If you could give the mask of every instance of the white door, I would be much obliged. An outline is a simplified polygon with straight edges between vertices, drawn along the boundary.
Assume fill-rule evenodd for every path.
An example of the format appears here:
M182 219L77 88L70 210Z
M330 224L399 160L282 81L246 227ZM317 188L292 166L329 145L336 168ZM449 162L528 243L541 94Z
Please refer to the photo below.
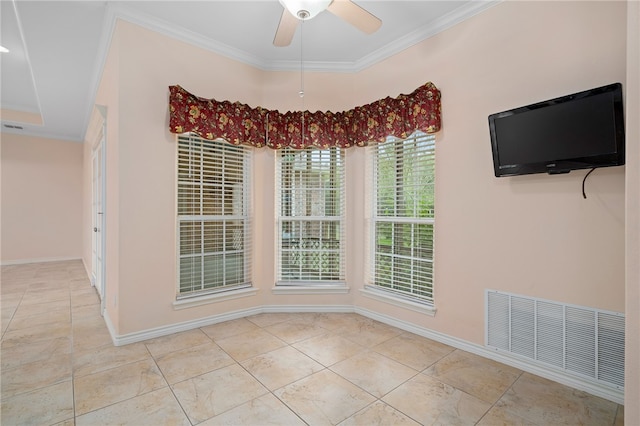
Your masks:
M105 128L104 115L100 113L98 124L93 146L92 165L92 273L91 282L95 287L101 299L101 313L103 312L105 304L104 295L105 295L104 262L104 250L105 244L104 237L105 219L104 208L105 186L104 178L105 154Z

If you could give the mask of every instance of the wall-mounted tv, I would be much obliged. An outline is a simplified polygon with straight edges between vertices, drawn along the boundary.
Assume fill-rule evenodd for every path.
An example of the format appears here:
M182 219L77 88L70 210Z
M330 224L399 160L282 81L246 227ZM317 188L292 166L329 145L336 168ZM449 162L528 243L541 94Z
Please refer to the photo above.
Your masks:
M618 83L608 85L494 114L488 116L492 148L495 177L542 173L567 173L572 170L623 165L625 161L625 140L622 93L622 85Z

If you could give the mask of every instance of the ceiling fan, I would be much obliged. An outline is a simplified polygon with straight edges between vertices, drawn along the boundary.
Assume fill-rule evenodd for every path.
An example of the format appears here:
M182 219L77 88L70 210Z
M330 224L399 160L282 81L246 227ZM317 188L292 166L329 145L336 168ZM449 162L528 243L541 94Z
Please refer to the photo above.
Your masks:
M288 46L291 42L299 22L311 19L321 12L326 10L349 23L365 33L370 34L374 32L381 26L382 22L380 19L350 0L279 0L284 7L283 11L273 42L274 45L279 47Z

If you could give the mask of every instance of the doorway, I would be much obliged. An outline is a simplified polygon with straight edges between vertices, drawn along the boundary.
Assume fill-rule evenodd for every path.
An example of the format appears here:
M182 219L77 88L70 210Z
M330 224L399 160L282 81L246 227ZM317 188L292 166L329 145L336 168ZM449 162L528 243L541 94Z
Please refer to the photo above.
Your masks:
M104 177L105 163L106 133L106 119L105 108L97 106L94 112L94 118L96 121L96 131L92 147L92 258L91 283L96 289L101 301L101 307L100 311L103 315L105 307L105 261L104 257L105 249L105 181Z

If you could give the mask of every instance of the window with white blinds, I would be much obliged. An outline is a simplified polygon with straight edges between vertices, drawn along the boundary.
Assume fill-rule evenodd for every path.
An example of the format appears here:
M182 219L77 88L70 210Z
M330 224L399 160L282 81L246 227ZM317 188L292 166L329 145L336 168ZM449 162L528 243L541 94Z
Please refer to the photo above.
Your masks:
M193 135L182 135L178 137L177 173L178 271L178 298L202 295L237 288L251 286L250 227L249 209L250 151L247 147L235 146L223 141L209 141Z
M338 148L322 149L309 148L302 150L284 149L277 152L277 190L278 260L278 285L300 285L344 281L344 197L345 189L344 160L344 150Z
M368 288L382 291L428 305L433 305L433 261L435 165L435 136L418 132L406 139L388 138L385 142L368 146L369 167L371 179L371 189L369 199L369 250L367 274Z

